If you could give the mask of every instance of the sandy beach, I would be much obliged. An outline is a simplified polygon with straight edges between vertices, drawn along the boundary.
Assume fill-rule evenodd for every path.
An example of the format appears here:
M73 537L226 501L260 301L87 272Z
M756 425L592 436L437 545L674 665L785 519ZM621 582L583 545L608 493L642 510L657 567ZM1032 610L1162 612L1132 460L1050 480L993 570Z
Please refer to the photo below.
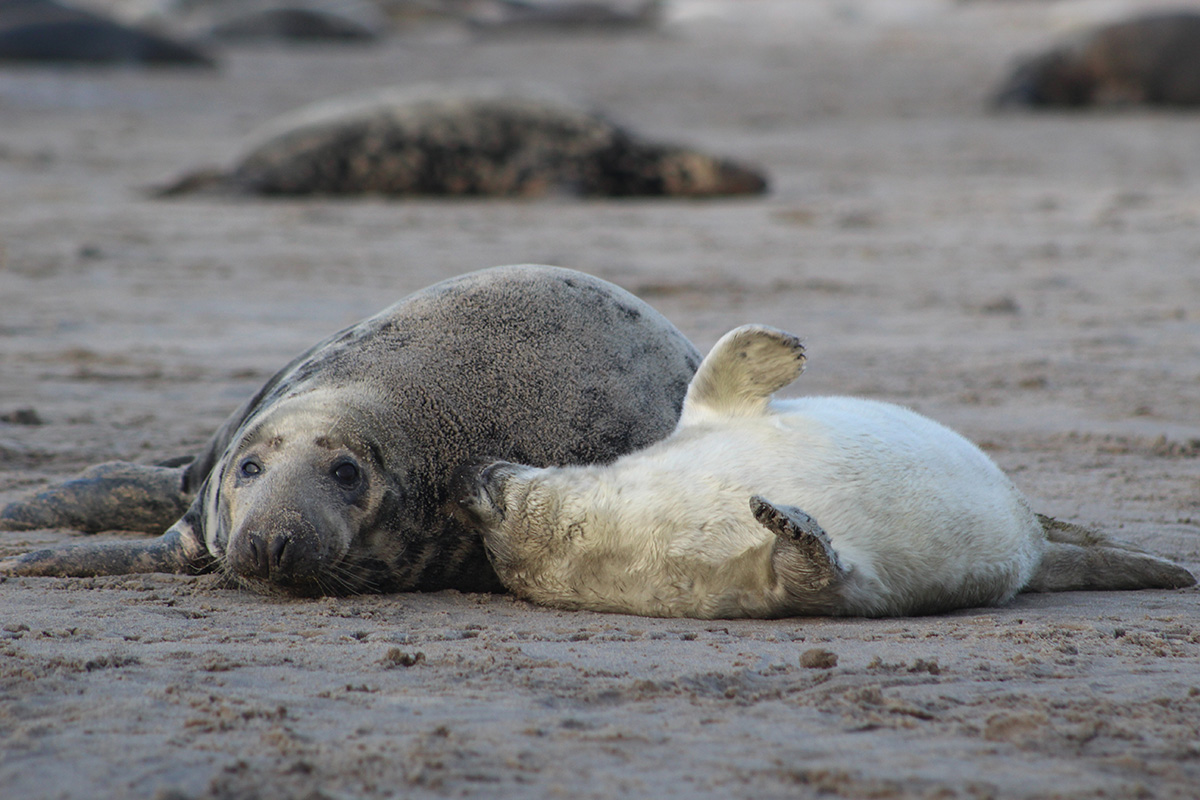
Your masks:
M1195 113L1135 109L1077 114L992 113L985 101L1014 58L1080 25L1148 4L1109 2L678 0L661 30L609 35L479 36L451 25L415 27L369 47L222 47L216 71L2 67L0 85L0 504L107 459L153 462L190 453L278 367L319 339L434 281L487 266L527 262L566 265L617 283L653 304L704 351L732 326L764 322L805 336L809 369L787 394L855 394L909 405L978 441L1043 512L1103 530L1200 569L1200 160ZM1193 798L1200 783L1200 607L1198 590L1022 595L1010 605L917 619L671 620L545 610L504 595L442 593L283 600L223 587L214 576L149 575L84 579L0 578L0 793L7 797L217 800L468 797L487 798ZM305 103L372 86L486 78L550 84L650 137L683 142L761 165L772 181L765 197L711 201L151 198L145 190L196 166L231 163L262 124ZM0 534L0 557L79 537L67 529Z

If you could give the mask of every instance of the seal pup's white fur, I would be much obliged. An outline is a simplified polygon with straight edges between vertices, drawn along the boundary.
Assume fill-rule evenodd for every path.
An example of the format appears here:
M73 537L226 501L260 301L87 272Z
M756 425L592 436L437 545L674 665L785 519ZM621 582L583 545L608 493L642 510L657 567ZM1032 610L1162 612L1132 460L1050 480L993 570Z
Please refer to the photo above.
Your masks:
M765 326L743 326L723 336L703 362L690 384L679 425L670 438L608 465L540 469L503 462L465 470L459 503L461 517L482 532L491 560L506 587L526 599L553 606L658 616L751 617L827 614L879 616L929 613L1005 602L1023 589L1174 587L1195 583L1189 572L1166 561L1108 541L1080 542L1079 529L1037 517L1020 491L981 450L950 429L900 406L849 397L811 397L773 401L770 394L792 382L804 368L804 350L797 337ZM1046 531L1073 530L1051 542Z

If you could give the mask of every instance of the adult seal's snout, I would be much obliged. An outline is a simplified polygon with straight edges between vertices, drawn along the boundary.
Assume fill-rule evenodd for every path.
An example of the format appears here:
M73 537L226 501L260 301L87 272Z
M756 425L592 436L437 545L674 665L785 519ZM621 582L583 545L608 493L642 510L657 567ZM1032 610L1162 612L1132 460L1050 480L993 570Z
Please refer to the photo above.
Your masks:
M240 578L268 582L284 586L296 586L310 583L314 575L319 574L322 557L321 539L313 522L294 509L282 509L271 518L247 520L232 538L227 553L228 569Z

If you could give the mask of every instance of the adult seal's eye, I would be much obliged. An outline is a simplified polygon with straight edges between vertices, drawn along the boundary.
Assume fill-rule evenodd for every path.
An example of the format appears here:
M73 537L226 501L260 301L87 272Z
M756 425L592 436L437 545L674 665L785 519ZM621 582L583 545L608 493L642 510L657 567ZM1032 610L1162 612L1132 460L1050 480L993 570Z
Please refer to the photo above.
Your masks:
M358 484L360 477L360 473L359 469L355 464L348 462L343 462L334 467L332 474L337 483L346 488L352 488Z
M262 465L256 459L248 458L242 462L239 468L240 473L243 477L252 478L258 476L262 471Z

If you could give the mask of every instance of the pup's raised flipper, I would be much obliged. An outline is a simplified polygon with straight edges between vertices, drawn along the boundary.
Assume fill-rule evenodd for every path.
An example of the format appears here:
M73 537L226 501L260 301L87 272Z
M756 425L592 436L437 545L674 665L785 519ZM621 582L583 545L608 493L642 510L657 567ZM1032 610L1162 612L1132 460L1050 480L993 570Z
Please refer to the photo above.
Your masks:
M1023 591L1045 592L1083 590L1126 590L1150 588L1168 589L1183 588L1195 585L1196 579L1189 570L1087 528L1038 515L1048 541L1038 567Z
M710 415L725 416L754 416L763 413L771 395L796 379L803 371L805 360L804 349L799 339L791 334L765 325L745 325L730 331L719 340L702 362L690 383L679 425L687 425Z
M192 498L182 489L185 469L118 462L110 462L88 468L76 478L54 486L34 496L11 503L0 510L0 530L29 530L47 528L67 528L87 533L109 530L125 530L159 534L166 530L187 511Z
M778 579L790 597L789 610L791 614L824 614L835 613L844 606L842 589L848 576L827 534L813 518L798 508L774 504L759 495L750 498L750 507L757 521L776 535L776 545L771 559Z

